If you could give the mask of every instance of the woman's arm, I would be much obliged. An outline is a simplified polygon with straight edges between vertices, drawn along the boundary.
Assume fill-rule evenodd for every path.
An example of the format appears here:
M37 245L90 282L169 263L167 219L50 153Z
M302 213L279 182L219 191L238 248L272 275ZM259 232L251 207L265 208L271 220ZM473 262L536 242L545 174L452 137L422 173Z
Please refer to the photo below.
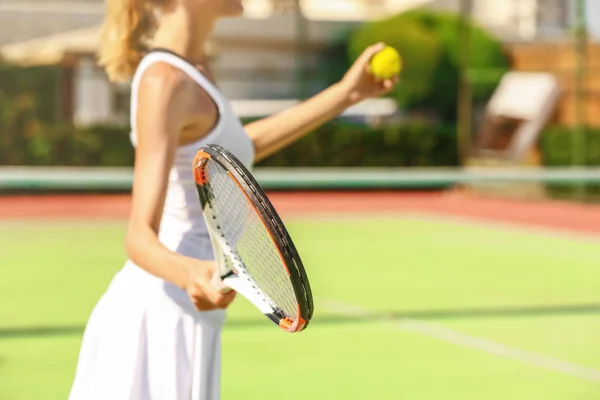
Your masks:
M126 251L130 259L142 268L155 275L180 287L186 287L188 272L188 260L164 247L158 240L158 232L167 188L168 176L177 146L177 136L179 125L178 110L175 106L177 97L182 88L182 81L174 71L164 64L155 64L147 70L140 84L137 116L137 137L138 141L135 154L132 206L126 239Z
M296 106L272 116L250 123L245 126L247 132L254 144L255 150L255 161L259 161L287 146L311 131L332 119L344 111L350 104L347 92L342 84L336 84L308 100Z
M292 143L308 133L339 115L347 108L367 98L379 96L391 90L397 80L377 81L367 72L367 65L372 57L383 48L385 44L377 44L366 49L339 83L335 84L313 97L296 106L272 116L250 123L245 126L247 132L254 144L255 150L255 161L259 161Z
M165 64L155 64L147 70L140 84L137 125L138 142L136 149L132 198L132 207L125 244L128 257L137 265L154 275L187 290L197 307L201 309L212 309L216 306L224 306L233 299L231 294L223 295L209 285L214 269L214 262L193 259L169 250L157 239L168 183L168 177L177 147L180 128L185 122L185 115L178 101L185 97L188 86L182 73Z

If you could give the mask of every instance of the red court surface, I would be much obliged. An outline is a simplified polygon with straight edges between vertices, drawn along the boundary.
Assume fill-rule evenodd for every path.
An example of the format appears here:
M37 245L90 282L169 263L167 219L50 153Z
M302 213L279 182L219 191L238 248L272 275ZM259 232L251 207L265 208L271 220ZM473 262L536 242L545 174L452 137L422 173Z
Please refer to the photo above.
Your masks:
M417 213L432 216L460 217L487 222L498 222L537 227L545 227L600 236L600 206L556 201L523 201L474 196L469 194L453 192L411 193L393 192L271 192L269 196L274 205L283 217L302 216L317 216L341 214L359 216L394 213ZM0 197L0 220L46 219L102 219L127 218L130 206L130 197L126 195L17 195Z

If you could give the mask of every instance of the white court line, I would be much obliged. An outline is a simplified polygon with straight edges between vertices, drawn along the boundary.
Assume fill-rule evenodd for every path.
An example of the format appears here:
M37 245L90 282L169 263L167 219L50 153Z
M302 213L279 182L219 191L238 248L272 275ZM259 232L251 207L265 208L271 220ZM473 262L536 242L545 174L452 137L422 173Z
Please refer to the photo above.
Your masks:
M493 355L510 359L556 372L576 377L591 382L600 382L600 371L562 360L531 352L486 339L473 336L448 328L433 324L409 318L382 320L388 324L403 331L415 333L459 346L484 352ZM329 311L346 316L361 319L372 319L375 315L369 310L332 299L320 299L319 302Z

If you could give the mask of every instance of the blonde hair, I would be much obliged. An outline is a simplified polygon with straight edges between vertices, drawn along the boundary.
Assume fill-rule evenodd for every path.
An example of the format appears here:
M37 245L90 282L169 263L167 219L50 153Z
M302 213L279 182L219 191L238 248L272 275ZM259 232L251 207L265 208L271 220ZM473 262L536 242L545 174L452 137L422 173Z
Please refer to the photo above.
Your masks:
M128 81L132 76L147 49L147 43L151 38L158 24L154 12L154 7L161 5L165 0L107 0L107 13L101 30L101 40L98 58L99 65L103 67L111 81Z

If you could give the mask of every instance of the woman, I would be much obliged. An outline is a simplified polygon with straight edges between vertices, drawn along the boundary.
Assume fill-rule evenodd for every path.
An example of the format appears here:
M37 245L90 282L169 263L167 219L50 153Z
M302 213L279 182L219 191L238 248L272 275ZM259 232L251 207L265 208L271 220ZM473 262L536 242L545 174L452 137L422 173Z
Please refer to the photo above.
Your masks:
M376 82L365 70L369 59L384 46L380 43L367 49L340 82L290 110L243 127L234 114L229 103L213 83L204 48L218 19L243 14L242 0L108 0L100 60L112 81L132 79L131 112L131 140L136 149L131 212L125 244L128 259L94 309L84 335L74 382L70 396L71 400L143 400L218 399L220 394L220 336L226 309L234 299L235 293L222 294L212 288L210 281L215 269L210 241L203 220L193 181L191 167L194 154L204 143L217 143L231 151L248 167L296 140L337 115L349 106L368 98L382 95L393 87L395 80ZM143 46L150 43L151 47L145 51Z

